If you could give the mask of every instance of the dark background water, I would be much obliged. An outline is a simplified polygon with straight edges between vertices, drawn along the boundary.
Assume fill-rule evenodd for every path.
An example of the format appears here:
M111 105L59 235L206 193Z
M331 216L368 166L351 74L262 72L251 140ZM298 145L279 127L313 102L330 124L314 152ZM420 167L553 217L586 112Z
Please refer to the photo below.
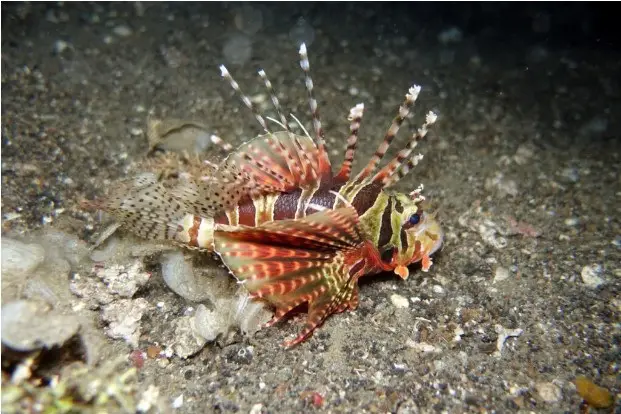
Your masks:
M421 32L436 31L449 26L456 26L467 36L475 36L482 40L506 46L540 43L547 46L604 48L619 51L621 34L619 28L618 13L614 2L494 2L476 3L454 2L419 2L305 3L219 3L176 3L143 3L146 8L155 6L164 13L166 9L188 17L218 14L224 9L246 4L271 10L273 19L264 29L282 28L298 17L320 22L324 30L339 30L353 39L373 40L379 35L395 34L403 36L419 36ZM55 3L32 3L35 12L22 19L24 8L31 7L19 2L2 3L3 35L27 34L38 29L38 24L46 10L56 8ZM82 24L89 24L89 16L95 4L102 10L132 8L134 3L76 3L70 2L63 5L64 11L82 13ZM168 30L167 25L163 20L162 30Z

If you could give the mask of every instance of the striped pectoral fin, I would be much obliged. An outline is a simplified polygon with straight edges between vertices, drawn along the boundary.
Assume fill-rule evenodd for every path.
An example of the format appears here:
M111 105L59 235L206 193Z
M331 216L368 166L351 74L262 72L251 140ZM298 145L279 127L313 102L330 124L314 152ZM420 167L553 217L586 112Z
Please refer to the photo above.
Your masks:
M357 303L357 288L351 276L345 259L348 252L354 251L363 243L357 231L358 217L354 209L348 207L335 210L328 210L296 220L286 220L267 223L256 228L246 227L221 227L215 231L215 250L234 276L243 282L253 297L265 299L276 307L276 313L269 325L273 324L299 305L309 303L308 323L298 337L285 345L291 346L303 341L331 314L355 307Z

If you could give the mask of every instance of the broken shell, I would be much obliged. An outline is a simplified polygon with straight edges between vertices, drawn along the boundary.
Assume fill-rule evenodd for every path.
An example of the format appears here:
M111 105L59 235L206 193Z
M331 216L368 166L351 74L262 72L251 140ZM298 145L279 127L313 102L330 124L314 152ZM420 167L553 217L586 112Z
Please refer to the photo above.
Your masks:
M149 144L152 149L164 149L162 150L181 153L185 152L199 154L203 152L211 145L211 141L210 137L212 134L205 125L196 122L176 119L166 119L164 120L151 118L148 120L147 133Z

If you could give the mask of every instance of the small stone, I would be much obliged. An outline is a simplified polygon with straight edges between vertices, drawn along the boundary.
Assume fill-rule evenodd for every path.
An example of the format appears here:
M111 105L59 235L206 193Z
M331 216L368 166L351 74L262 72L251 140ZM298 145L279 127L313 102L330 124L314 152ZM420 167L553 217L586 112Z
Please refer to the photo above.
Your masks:
M47 305L37 302L20 300L4 304L1 310L1 340L4 345L18 351L31 351L43 348L49 348L62 345L79 332L80 324L77 317L70 315L64 315L54 310L50 310Z
M69 43L63 40L57 40L54 44L53 50L55 54L60 54L64 51L71 47L70 46Z
M148 358L153 359L157 358L160 354L161 350L161 347L152 345L150 346L148 346L147 349L146 353L148 357Z
M260 403L256 403L258 404L255 404L251 407L250 414L261 414L263 409L263 405Z
M582 280L585 285L590 288L595 289L606 283L605 280L600 276L602 273L602 267L598 263L593 265L588 265L583 267L581 273Z
M536 390L542 400L547 403L552 403L557 402L561 399L562 393L561 395L561 390L558 386L553 383L549 382L540 382L535 385Z
M493 281L496 282L500 282L505 280L509 278L510 274L509 270L503 267L498 267L495 272Z
M166 358L162 358L157 361L158 366L161 368L166 368L169 364L170 366L170 360Z
M423 342L418 342L411 340L413 339L408 339L406 342L406 346L413 349L418 352L423 353L433 353L438 352L437 348L434 346L430 344Z
M564 221L565 225L570 227L577 226L580 222L578 218L574 217L570 218L569 218Z
M34 244L26 244L16 240L11 239L7 237L3 237L1 243L1 260L1 265L3 277L7 272L25 277L42 263L45 257L45 250L42 245Z
M187 358L193 355L202 349L207 342L208 341L196 332L195 324L193 318L189 316L184 316L177 319L174 336L175 342L173 345L174 351L180 358Z
M183 406L184 401L183 394L180 394L178 397L173 400L172 404L172 408L177 409Z
M432 290L435 294L439 295L443 295L445 293L445 289L442 286L438 285L434 285L432 286Z
M119 25L114 28L113 31L114 34L120 37L127 37L133 34L133 33L132 29L125 25Z
M138 403L136 410L137 412L144 413L148 412L153 407L157 406L158 401L160 392L158 388L153 385L149 385L146 391L142 395L142 397Z
M394 306L398 308L407 308L409 307L409 303L408 299L402 296L397 294L393 294L390 298Z
M523 332L523 330L519 328L515 329L508 329L498 324L495 325L495 330L498 335L496 346L496 350L493 355L498 358L500 357L506 340L511 337L519 337Z
M144 298L139 298L135 300L122 299L105 306L102 313L102 319L110 324L105 332L110 337L114 339L123 339L131 345L137 347L141 331L140 328L140 321L149 304Z

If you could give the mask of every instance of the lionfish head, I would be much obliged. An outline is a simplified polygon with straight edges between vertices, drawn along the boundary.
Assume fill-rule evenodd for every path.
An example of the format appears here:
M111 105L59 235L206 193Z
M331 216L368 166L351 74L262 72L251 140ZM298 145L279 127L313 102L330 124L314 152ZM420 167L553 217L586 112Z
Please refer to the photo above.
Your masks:
M420 262L423 271L428 271L432 263L430 256L441 248L443 242L444 234L435 213L424 211L424 198L421 194L422 186L410 194L396 193L391 196L394 204L400 207L392 210L391 225L393 232L392 248L393 252L390 264L396 274L405 279L409 276L408 265Z

